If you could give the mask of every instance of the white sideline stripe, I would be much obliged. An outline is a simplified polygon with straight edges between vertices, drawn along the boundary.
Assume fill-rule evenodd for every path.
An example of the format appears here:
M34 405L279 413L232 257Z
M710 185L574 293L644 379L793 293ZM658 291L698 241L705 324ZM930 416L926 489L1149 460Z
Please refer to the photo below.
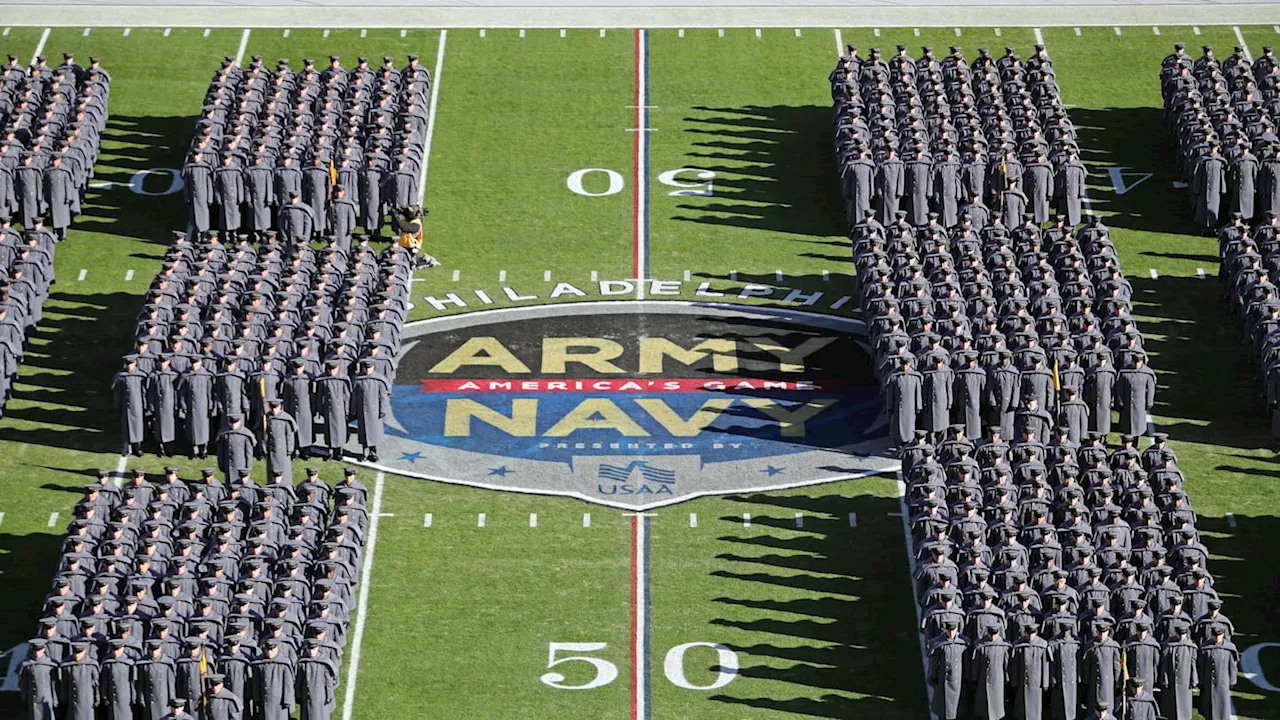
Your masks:
M507 278L507 270L500 270L499 275L499 282L506 282Z
M842 55L844 51L844 46L841 29L837 28L834 31L834 38L838 57Z
M245 54L250 37L251 32L249 28L245 28L242 33L241 40L235 57L237 65L241 63Z
M751 515L748 513L743 513L742 518L743 516L743 527L747 528L751 527Z
M361 575L357 606L357 616L351 642L350 660L346 682L346 688L343 706L343 720L350 720L354 710L354 704L360 656L367 615L368 603L381 508L385 477L384 472L378 472L377 476L366 544L366 550Z
M917 620L916 629L920 628L922 616L914 582L916 567L916 562L912 548L910 527L906 502L906 486L901 470L896 473L897 479L898 498L901 511L902 524L904 543L909 568L908 583ZM917 630L916 634L923 667L927 678L929 667L929 662L926 653L923 635ZM929 707L932 707L933 687L926 681L926 697ZM930 710L929 717L933 720L938 720L938 716Z
M1034 34L1035 40L1037 44L1044 44L1043 34L1040 28L1036 27L1034 30Z
M582 526L585 528L591 528L591 513L584 513L583 518L583 522Z
M44 53L43 52L47 41L51 33L51 28L45 28L39 40L31 59L30 64L34 65L37 57Z
M848 518L849 523L849 527L853 528L857 528L857 514L853 512L850 512Z
M457 283L460 279L460 270L455 269L452 273L452 281Z
M485 527L486 521L486 513L479 513L477 519L477 527L481 528Z
M47 527L53 528L56 525L60 514L59 512L52 512L49 517L47 524Z
M209 28L205 28L203 34L204 37L209 37L211 34L211 29Z
M698 517L696 513L689 513L689 527L694 528L698 527Z
M804 528L804 514L801 512L796 512L795 515L795 523L797 528Z
M82 268L78 275L78 281L84 281L87 275L87 269Z
M439 39L435 70L431 78L431 95L428 120L423 146L422 165L419 181L419 204L421 205L425 197L430 155L432 145L439 98L439 91L444 61L447 37L447 30L441 29Z
M529 527L534 528L538 527L538 518L537 513L531 513L529 516Z
M1245 59L1251 63L1253 59L1250 50L1241 30L1239 26L1233 26L1233 30L1240 45L1244 52Z
M433 513L424 513L423 527L428 528L432 527L433 521Z
M1205 279L1206 275L1204 268L1197 268L1197 277L1200 279Z
M125 282L131 282L136 272L132 269L128 269L125 275Z
M1230 527L1236 527L1237 523L1236 519L1233 513L1228 512L1225 515L1227 521ZM2 519L3 513L0 513L0 519Z
M1149 272L1150 277L1154 280L1158 279L1158 273L1156 269L1150 267Z
M550 270L545 270L544 273L544 282L550 282L552 277L551 272Z

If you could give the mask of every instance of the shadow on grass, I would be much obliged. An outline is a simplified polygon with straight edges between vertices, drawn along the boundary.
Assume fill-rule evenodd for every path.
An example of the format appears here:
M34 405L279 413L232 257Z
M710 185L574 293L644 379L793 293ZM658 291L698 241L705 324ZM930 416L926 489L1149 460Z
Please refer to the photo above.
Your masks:
M749 106L734 108L694 107L684 120L693 126L685 131L696 138L690 156L699 168L716 172L717 201L678 206L685 213L675 217L683 221L759 229L794 235L823 236L845 236L847 232L832 139L832 108L814 105L810 106Z
M730 646L741 655L740 676L800 685L795 693L747 696L733 691L752 687L749 683L732 684L711 697L717 702L815 717L919 718L927 716L915 616L910 593L900 520L888 514L898 512L898 499L869 496L777 496L757 495L729 497L751 511L753 535L727 535L719 539L732 546L716 556L720 566L711 574L724 580L725 593L716 599L732 617L713 620L714 624L760 634L760 642ZM775 599L780 588L804 590L814 596L797 599ZM741 527L741 515L721 517L721 521ZM804 513L804 529L796 530L795 513ZM857 528L849 527L849 513L856 513Z
M111 187L88 190L85 213L74 225L72 231L91 232L123 236L167 245L171 237L170 231L186 226L187 211L181 192L166 192L173 188L172 175L165 172L152 173L143 179L141 186L146 195L130 189L131 182L138 172L157 169L180 169L193 131L194 116L161 116L145 117L113 116L108 119L101 156L95 170L94 183L111 182Z
M119 367L119 357L129 350L133 324L140 306L140 297L126 293L80 294L53 292L45 307L45 316L34 332L0 430L0 439L23 443L96 452L118 452L121 446L118 415L110 389L111 378Z

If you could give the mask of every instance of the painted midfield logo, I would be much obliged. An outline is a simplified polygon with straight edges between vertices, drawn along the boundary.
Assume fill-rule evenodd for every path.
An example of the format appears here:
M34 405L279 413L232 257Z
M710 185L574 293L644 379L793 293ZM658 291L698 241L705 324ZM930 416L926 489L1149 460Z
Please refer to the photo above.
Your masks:
M519 492L561 495L632 510L660 506L703 495L766 490L838 480L891 470L898 465L888 454L887 423L862 322L853 319L785 309L670 301L616 301L521 307L432 318L406 326L392 397L382 469L420 478Z
M676 480L676 472L651 466L647 461L634 461L624 467L616 466L602 463L599 467L598 475L599 479L619 483L626 483L634 471L638 471L641 478L646 481L668 484L673 484Z

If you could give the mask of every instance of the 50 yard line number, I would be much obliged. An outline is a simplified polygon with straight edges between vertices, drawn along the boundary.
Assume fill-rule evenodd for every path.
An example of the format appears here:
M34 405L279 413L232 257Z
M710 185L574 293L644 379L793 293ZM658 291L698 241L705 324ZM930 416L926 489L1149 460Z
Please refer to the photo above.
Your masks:
M576 194L588 197L603 197L620 193L625 187L624 177L617 171L605 168L586 168L575 171L567 177L566 182L568 189ZM716 172L698 168L683 167L659 173L658 182L677 189L667 193L671 196L713 196ZM584 184L588 177L596 173L604 174L607 180L607 188L594 192L587 189ZM700 182L688 182L681 180L679 176L686 173L691 174Z
M724 687L736 678L739 668L739 660L736 652L724 645L707 642L689 642L671 648L665 656L663 666L664 674L670 683L684 689L708 691ZM606 686L616 680L619 674L617 665L603 658L582 654L600 652L608 647L608 643L575 643L549 642L547 669L571 662L580 662L590 664L596 673L593 678L584 684L574 685L565 683L566 676L559 672L547 672L539 678L541 682L553 688L564 690L589 690ZM717 673L715 680L708 685L695 685L688 680L685 671L685 656L688 651L699 646L714 649L717 657L715 669Z

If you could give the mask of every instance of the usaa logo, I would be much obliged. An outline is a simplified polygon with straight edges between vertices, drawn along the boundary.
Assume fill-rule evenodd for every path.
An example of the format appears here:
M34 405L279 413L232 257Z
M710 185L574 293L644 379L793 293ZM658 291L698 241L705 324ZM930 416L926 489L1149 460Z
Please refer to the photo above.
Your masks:
M407 325L398 362L380 468L420 478L519 492L570 496L615 507L643 509L705 495L800 486L887 471L897 464L888 455L887 423L861 321L784 309L667 301L625 301L522 307L434 318Z

